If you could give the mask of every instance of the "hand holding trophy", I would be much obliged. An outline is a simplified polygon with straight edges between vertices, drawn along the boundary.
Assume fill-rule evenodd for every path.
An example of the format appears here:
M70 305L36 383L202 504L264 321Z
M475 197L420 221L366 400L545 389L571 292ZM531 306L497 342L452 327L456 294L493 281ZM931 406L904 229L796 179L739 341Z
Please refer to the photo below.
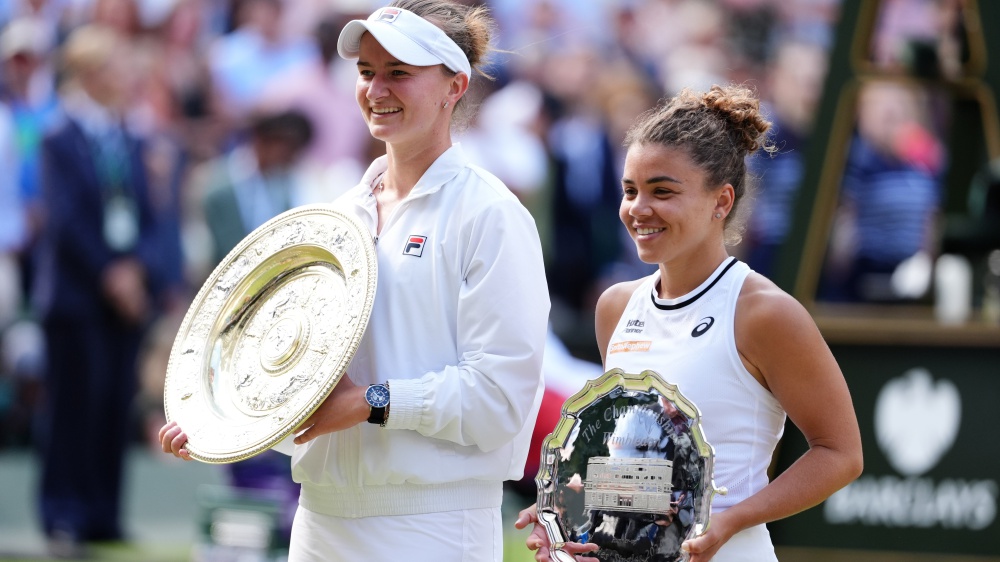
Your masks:
M165 382L164 402L167 421L184 429L190 458L210 463L230 463L254 456L284 440L318 408L335 387L354 354L367 325L375 292L377 269L372 235L351 215L329 205L311 205L289 210L259 227L234 248L203 285L184 318L172 349Z
M703 436L698 408L652 370L633 375L614 368L566 401L560 422L544 444L538 478L537 520L544 526L551 546L549 556L558 562L575 562L580 547L567 543L589 543L600 547L600 560L667 562L680 559L682 542L707 530L713 495L726 492L715 487L712 478L714 452Z

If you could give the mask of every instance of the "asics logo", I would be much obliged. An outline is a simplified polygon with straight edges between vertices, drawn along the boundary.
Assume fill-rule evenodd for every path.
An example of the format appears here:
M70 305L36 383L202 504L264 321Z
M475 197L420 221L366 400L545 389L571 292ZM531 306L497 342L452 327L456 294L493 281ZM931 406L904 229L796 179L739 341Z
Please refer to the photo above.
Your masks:
M703 318L696 327L692 330L691 335L693 337L699 337L709 330L716 320L710 316L709 317Z

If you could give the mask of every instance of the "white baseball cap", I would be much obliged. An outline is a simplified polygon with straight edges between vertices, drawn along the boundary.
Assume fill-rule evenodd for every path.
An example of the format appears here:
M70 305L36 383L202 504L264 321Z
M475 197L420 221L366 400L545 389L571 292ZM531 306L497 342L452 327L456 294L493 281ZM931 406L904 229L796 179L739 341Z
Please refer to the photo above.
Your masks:
M442 64L454 72L463 72L471 78L472 74L469 60L460 47L437 26L412 12L400 8L386 7L373 12L366 20L351 20L341 32L338 42L338 52L344 59L354 59L359 57L360 43L361 37L366 31L372 34L382 47L401 62L416 66L431 66Z
M31 17L23 17L13 20L0 32L0 59L8 59L20 53L25 53L40 56L44 55L52 46L52 32L42 21Z

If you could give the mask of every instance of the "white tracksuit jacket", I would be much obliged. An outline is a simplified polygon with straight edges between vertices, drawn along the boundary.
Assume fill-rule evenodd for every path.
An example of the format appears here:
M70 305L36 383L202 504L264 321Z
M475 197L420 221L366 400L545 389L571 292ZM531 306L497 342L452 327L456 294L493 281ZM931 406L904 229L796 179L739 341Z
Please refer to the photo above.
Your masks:
M532 217L500 180L467 160L459 144L442 154L391 214L376 241L378 265L377 291L367 330L346 374L361 386L389 381L391 398L387 427L364 423L344 431L323 435L292 451L293 477L303 485L299 505L314 512L343 517L394 515L496 507L501 503L503 479L520 478L542 392L541 368L550 306L538 233ZM376 201L371 188L387 166L385 156L374 161L359 184L337 200L336 204L357 214L375 235L377 222Z

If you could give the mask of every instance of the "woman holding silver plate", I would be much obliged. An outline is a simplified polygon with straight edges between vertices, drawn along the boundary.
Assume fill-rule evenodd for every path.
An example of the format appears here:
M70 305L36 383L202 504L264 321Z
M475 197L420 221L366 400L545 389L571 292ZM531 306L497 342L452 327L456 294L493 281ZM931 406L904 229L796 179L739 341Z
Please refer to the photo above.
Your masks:
M340 56L358 60L357 100L372 136L386 142L387 155L374 160L359 184L338 200L339 206L354 211L375 237L379 273L377 291L366 332L346 372L323 404L301 427L292 447L277 446L292 455L293 477L303 486L293 526L289 561L384 560L469 561L502 560L501 498L503 480L520 478L541 396L541 367L549 307L539 238L532 217L500 180L470 162L450 138L453 117L463 110L473 68L478 68L489 47L493 24L485 10L442 0L400 0L362 20L350 21L338 39ZM188 459L185 433L173 423L161 430L163 451Z
M703 535L687 539L680 548L691 562L776 561L766 524L815 506L861 474L862 460L859 428L844 377L809 313L796 300L727 252L725 243L738 241L747 199L746 157L765 146L770 123L759 113L759 101L746 88L715 86L705 93L684 91L641 116L627 135L620 215L642 261L660 266L652 276L612 286L599 298L596 313L596 333L605 368L637 373L649 369L656 371L699 408L705 437L715 450L714 481L729 492L713 501L710 526ZM788 416L805 435L810 450L771 483L766 472ZM517 528L536 523L526 542L540 561L549 559L549 540L532 507L520 513ZM569 545L565 551L599 556L592 543Z

